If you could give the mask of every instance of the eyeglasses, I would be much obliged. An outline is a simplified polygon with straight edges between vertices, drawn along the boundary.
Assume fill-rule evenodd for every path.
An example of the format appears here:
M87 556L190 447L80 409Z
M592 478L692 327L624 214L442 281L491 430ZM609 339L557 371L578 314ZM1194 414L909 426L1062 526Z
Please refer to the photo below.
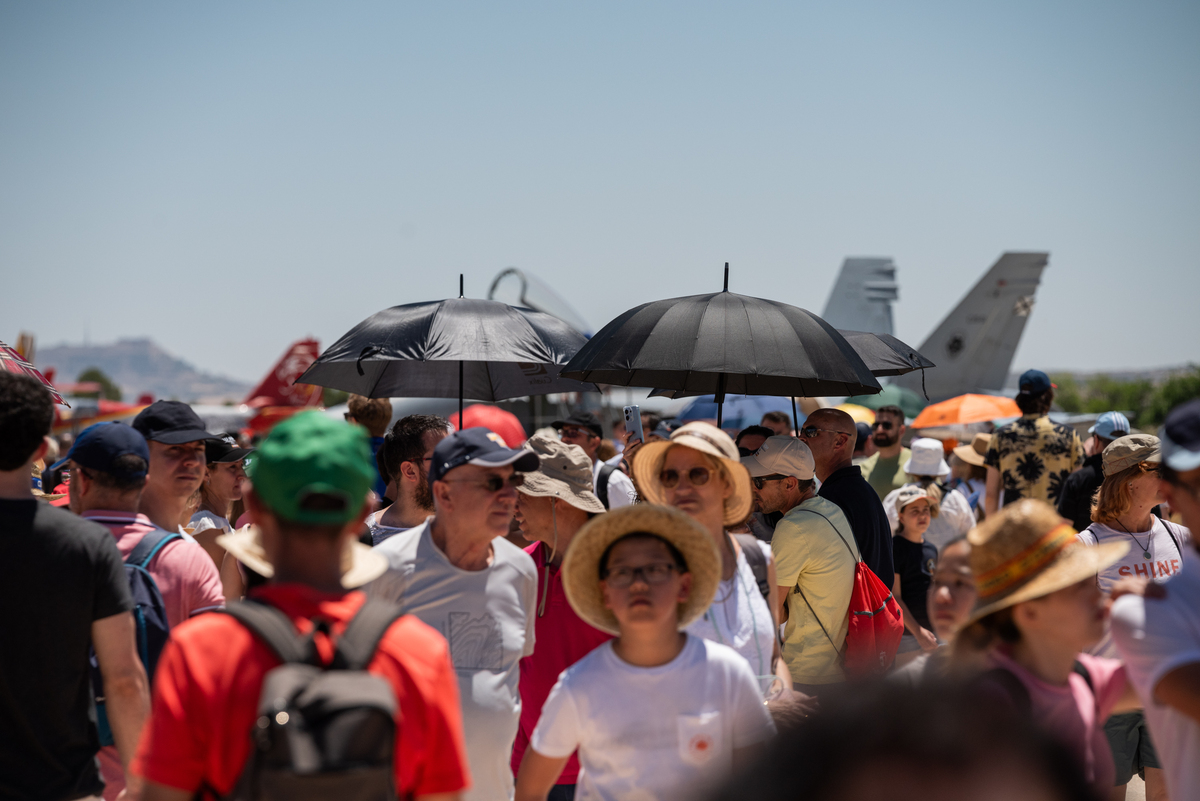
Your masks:
M619 567L610 571L607 571L603 579L609 586L620 589L628 588L640 575L643 582L651 586L660 585L666 583L674 572L681 569L676 565L668 562L657 562L639 567Z
M752 482L755 488L759 490L763 490L765 482L772 481L779 481L788 478L788 476L777 474L773 474L771 475L756 477L752 477Z
M806 439L811 439L816 437L821 431L837 434L841 434L848 437L850 435L845 432L828 429L819 428L815 426L805 426L798 432L801 438Z
M498 475L490 475L485 479L480 480L464 479L440 479L446 483L461 483L481 486L490 493L494 494L502 490L505 486L518 487L524 483L525 474L515 472L504 479Z
M700 486L705 484L710 480L712 472L708 467L698 466L690 469L686 474L691 485L696 486ZM674 469L666 469L661 472L659 478L661 485L665 488L670 489L677 486L681 477L681 473Z
M893 428L893 423L889 421L875 421L872 425L872 429L881 428L887 432Z
M572 426L565 426L561 429L560 436L563 437L569 437L573 438L578 437L589 438L587 437L597 436L594 432L589 429L585 429Z

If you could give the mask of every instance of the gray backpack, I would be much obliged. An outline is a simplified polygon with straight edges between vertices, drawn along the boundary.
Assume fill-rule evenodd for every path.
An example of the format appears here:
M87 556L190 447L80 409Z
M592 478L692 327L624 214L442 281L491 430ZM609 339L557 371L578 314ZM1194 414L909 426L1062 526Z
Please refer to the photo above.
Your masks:
M403 612L397 605L378 599L368 599L337 640L335 657L327 667L321 665L312 637L318 629L329 635L328 622L314 619L314 632L301 638L287 615L271 606L252 600L233 603L223 610L248 628L285 662L264 677L256 722L250 734L254 746L240 777L228 799L243 801L263 799L336 799L340 801L371 801L397 798L394 780L395 718L398 704L388 681L365 671L383 634Z

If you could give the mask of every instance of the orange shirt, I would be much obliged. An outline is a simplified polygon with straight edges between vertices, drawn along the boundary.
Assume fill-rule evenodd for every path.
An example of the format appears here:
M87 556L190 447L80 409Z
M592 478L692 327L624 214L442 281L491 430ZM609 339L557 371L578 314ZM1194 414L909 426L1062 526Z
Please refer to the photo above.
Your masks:
M282 663L270 648L229 615L208 612L175 628L158 664L154 686L152 712L143 731L132 772L153 782L191 792L206 785L223 796L233 789L249 755L264 674ZM410 614L396 621L385 634L367 670L389 681L398 701L395 767L398 796L457 792L469 784L456 677L445 638ZM300 635L312 631L311 618L319 617L331 622L334 635L339 635L365 601L364 593L327 594L299 584L271 584L252 593L291 616ZM319 632L316 636L318 653L326 663L333 656L333 643Z

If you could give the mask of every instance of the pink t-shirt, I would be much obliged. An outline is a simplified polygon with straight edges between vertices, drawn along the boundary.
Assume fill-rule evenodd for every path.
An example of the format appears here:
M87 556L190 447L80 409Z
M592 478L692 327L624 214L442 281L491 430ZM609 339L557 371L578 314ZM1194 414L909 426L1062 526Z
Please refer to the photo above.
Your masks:
M545 567L547 552L545 544L538 542L524 549L533 559L538 571L538 605L535 620L535 636L536 648L533 654L520 660L519 690L521 698L521 711L518 731L514 742L512 768L515 776L547 698L562 672L600 645L612 639L612 635L594 628L579 618L567 601L561 579L561 568ZM577 756L573 754L557 780L556 784L576 784L580 767ZM548 595L542 600L547 590L546 571L550 572Z
M224 605L224 598L218 570L210 557L197 543L180 539L165 544L150 562L148 568L162 596L169 625L173 628L195 615ZM81 517L106 526L113 534L122 557L127 557L147 533L159 530L146 516L138 513L102 510L88 510ZM105 801L114 801L125 785L123 769L116 747L109 746L101 749L98 755L102 775L106 783L104 794Z
M1127 681L1125 667L1117 660L1079 654L1077 658L1089 672L1094 692L1083 677L1074 672L1070 673L1067 686L1049 684L1031 673L1002 651L994 650L988 655L993 667L1006 669L1018 678L1029 692L1033 719L1077 755L1086 777L1101 796L1106 797L1115 780L1115 769L1111 749L1102 726L1126 690Z

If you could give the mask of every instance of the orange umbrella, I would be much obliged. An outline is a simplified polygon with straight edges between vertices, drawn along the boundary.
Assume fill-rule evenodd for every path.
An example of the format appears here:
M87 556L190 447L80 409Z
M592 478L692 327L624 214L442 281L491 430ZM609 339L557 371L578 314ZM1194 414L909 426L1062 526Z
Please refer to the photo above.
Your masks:
M911 428L931 428L941 426L989 421L1001 418L1019 417L1021 412L1013 399L1005 397L976 394L965 394L945 401L927 406L911 424Z

